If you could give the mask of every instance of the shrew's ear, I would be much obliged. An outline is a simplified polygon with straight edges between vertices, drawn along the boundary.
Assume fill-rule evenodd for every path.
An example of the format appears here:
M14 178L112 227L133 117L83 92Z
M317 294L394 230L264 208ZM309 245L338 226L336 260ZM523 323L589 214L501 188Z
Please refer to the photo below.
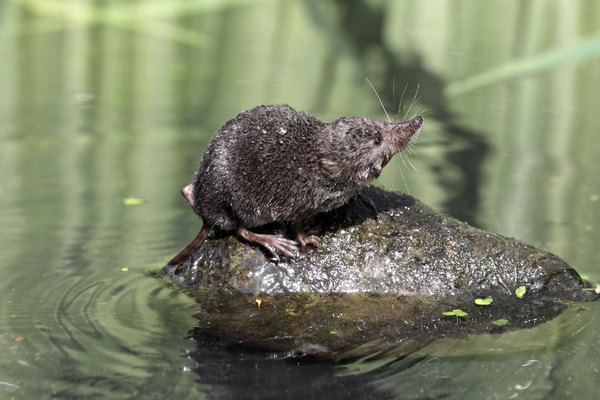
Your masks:
M330 178L337 178L341 176L341 169L335 161L325 158L323 158L319 160L319 166L325 175Z

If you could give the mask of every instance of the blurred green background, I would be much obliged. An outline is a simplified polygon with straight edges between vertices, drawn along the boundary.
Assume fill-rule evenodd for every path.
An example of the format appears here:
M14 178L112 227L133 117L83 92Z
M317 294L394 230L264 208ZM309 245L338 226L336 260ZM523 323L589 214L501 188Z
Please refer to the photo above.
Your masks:
M193 303L147 276L147 270L156 270L192 238L201 224L177 192L189 182L202 151L216 130L234 114L259 104L285 103L329 121L343 114L386 119L377 96L394 119L421 112L427 120L412 153L393 159L376 184L407 192L432 206L478 226L539 245L559 255L590 279L599 279L600 242L600 119L600 4L593 0L388 1L250 0L91 0L6 0L0 4L0 268L0 303L0 395L77 397L155 393L184 395L210 393L210 386L198 385L181 356L186 331L193 327ZM585 398L595 388L581 389L595 367L597 322L593 322L569 352L532 350L531 358L548 356L548 368L565 367L562 374L549 376L546 369L531 372L531 382L543 382L534 396L578 393ZM473 376L462 379L473 397L493 389L503 398L519 392L507 376L490 383L497 360L483 368L476 356L468 359ZM550 338L563 351L559 324L533 338ZM140 206L126 206L122 199L132 196L145 200ZM401 387L401 376L390 376L395 385ZM447 375L459 374L449 365ZM575 363L585 353L587 362Z

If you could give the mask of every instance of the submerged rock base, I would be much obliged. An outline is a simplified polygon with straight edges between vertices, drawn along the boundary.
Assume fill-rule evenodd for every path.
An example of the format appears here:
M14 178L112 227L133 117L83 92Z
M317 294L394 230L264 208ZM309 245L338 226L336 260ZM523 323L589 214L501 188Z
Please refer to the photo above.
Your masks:
M311 223L311 230L322 236L321 246L298 253L294 259L277 262L270 260L260 248L242 243L230 235L218 233L180 265L166 267L165 272L196 298L201 308L198 317L200 324L194 335L200 340L225 346L241 346L289 355L314 354L340 359L388 351L412 352L438 337L480 332L495 332L531 326L557 316L570 301L581 301L596 298L577 273L557 256L518 241L479 230L446 215L435 212L412 197L369 187L346 206L319 216ZM263 231L293 235L286 226L266 226ZM493 300L490 305L476 305L474 299L489 297ZM525 294L517 298L514 290L524 286Z

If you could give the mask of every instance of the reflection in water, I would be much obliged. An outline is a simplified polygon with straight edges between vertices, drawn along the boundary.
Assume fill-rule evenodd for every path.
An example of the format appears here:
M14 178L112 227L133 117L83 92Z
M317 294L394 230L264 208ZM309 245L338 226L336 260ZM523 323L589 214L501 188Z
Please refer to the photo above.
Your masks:
M292 399L304 399L312 397L319 393L325 398L335 400L354 398L361 399L384 399L393 398L387 390L378 390L371 384L377 374L365 374L358 376L338 376L339 369L334 363L307 358L299 359L281 359L267 358L262 354L237 349L230 351L208 345L199 349L190 356L199 363L195 371L201 380L211 384L210 393L214 398L223 399L279 398Z
M208 336L199 329L194 330L193 335L198 341L198 349L189 355L199 364L194 370L201 381L210 384L209 394L220 399L283 398L299 399L318 393L329 399L360 398L372 399L403 398L489 398L491 394L505 399L519 394L544 399L555 387L558 378L551 373L553 369L564 362L570 364L578 362L569 355L570 350L562 348L561 344L588 329L589 320L599 311L597 303L583 305L574 305L554 321L553 325L543 324L533 329L515 331L510 333L472 336L467 339L441 339L421 350L404 354L400 352L384 352L337 363L310 357L288 358L284 355L249 350L240 345L224 350L216 337ZM586 371L578 380L592 379L593 371Z

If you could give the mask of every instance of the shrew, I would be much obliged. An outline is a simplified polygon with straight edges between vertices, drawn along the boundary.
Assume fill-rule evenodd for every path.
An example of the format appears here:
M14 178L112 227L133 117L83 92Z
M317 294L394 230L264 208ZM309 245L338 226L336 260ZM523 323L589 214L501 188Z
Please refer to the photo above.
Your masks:
M286 105L257 106L241 113L226 123L216 134L203 155L192 183L182 189L182 193L194 211L203 220L203 226L195 239L168 263L177 265L203 243L211 229L234 230L238 238L261 245L276 259L281 255L291 258L298 245L303 249L308 245L319 246L319 237L305 232L305 222L317 214L339 207L358 193L360 189L378 177L383 168L393 156L405 148L411 138L423 124L423 118L418 116L403 122L389 122L375 121L367 118L341 117L331 122L324 122L304 112L298 112ZM255 233L249 229L274 222L290 223L296 233L296 242L280 235Z

